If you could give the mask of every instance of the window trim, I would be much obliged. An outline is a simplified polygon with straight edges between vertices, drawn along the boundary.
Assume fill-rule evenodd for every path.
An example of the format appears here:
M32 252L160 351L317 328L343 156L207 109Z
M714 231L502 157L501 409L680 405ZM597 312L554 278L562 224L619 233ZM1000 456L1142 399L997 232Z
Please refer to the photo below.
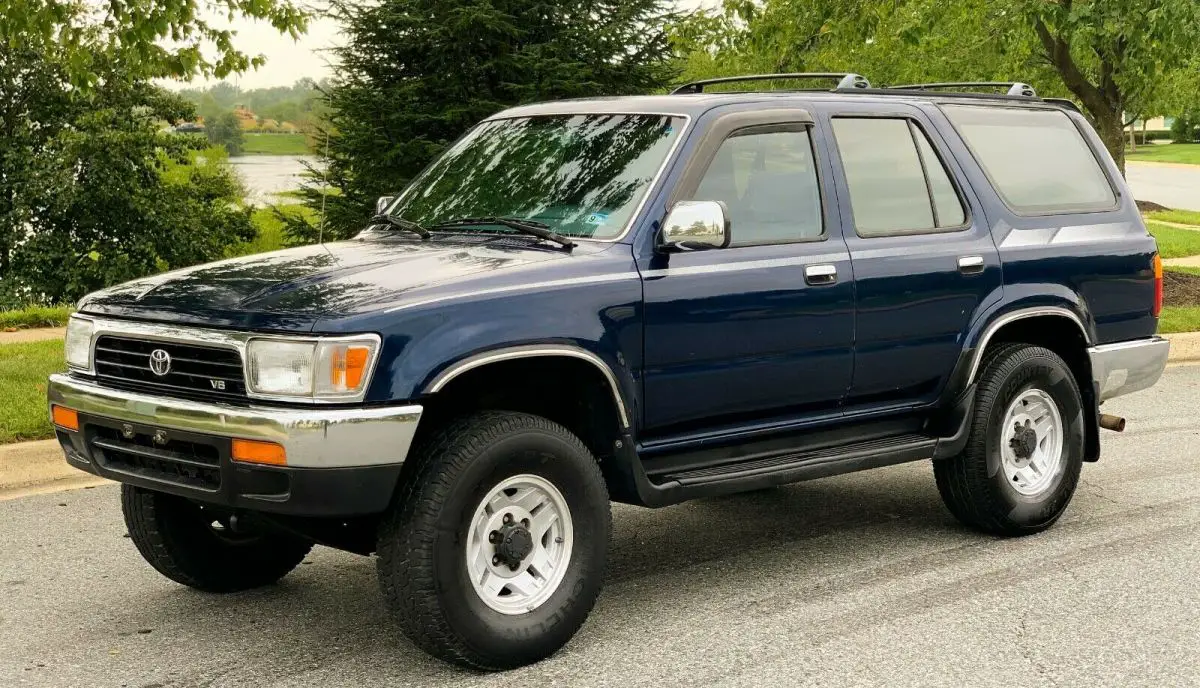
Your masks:
M781 130L802 131L807 134L812 154L820 207L821 232L820 236L785 240L742 243L736 241L736 227L733 228L735 240L722 251L753 247L816 243L828 241L831 235L827 213L830 208L826 192L826 180L822 172L816 137L815 121L807 110L800 108L781 108L730 113L720 117L708 128L667 199L667 213L678 201L691 199L725 141L747 130L764 128Z
M1085 215L1110 213L1120 210L1123 204L1124 194L1112 178L1107 167L1084 130L1070 113L1062 108L1054 107L1038 107L1007 105L987 105L939 102L935 104L965 146L974 161L1005 208L1015 216L1023 218L1035 218L1065 215ZM986 109L1001 109L1021 111L1050 112L1058 113L1065 117L1078 133L1085 149L1089 152L1113 194L1114 205L1104 208L1084 208L1080 206L1072 206L1052 211L1031 211L1017 209L1012 204L982 161L979 155L952 117L945 109L946 104L955 107Z
M841 175L846 187L852 227L856 236L865 240L936 234L947 234L969 230L974 225L972 209L963 191L959 181L946 162L946 157L917 118L908 113L889 112L842 112L830 116L830 135L841 166ZM881 119L905 121L921 168L935 226L931 228L922 228L898 230L875 234L864 234L860 231L854 218L852 194L844 160L833 121L837 119ZM938 214L926 163L915 136L919 131L925 138L946 175L963 211L964 221L959 224L941 227L937 226Z

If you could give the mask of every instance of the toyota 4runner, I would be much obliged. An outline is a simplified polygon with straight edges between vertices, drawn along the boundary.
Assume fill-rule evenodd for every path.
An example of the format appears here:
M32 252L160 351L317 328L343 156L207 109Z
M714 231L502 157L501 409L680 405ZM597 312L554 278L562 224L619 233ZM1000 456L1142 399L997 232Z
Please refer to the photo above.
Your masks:
M296 567L315 543L375 557L384 600L408 638L437 657L476 668L503 669L539 660L563 646L583 623L600 592L611 535L610 500L651 507L929 458L937 486L952 515L982 532L1016 536L1045 530L1064 514L1085 463L1100 458L1099 428L1121 429L1123 419L1099 413L1104 400L1152 386L1165 367L1169 342L1155 335L1162 294L1161 261L1121 175L1085 118L1068 102L1043 100L1024 84L898 87L874 88L858 75L842 75L834 90L711 92L718 82L784 78L771 75L691 83L670 95L552 102L508 109L474 127L396 197L382 199L366 229L352 240L284 250L170 272L97 292L82 299L65 335L68 371L49 380L50 413L69 464L120 483L124 518L136 549L163 576L201 590L227 593L272 583Z

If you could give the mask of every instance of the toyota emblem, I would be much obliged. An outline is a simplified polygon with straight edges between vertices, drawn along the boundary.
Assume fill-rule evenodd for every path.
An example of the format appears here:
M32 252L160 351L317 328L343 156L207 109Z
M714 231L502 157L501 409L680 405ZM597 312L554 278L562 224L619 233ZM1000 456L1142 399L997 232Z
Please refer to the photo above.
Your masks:
M151 372L158 376L165 376L170 372L171 364L171 358L167 351L160 349L155 349L150 354L149 364Z

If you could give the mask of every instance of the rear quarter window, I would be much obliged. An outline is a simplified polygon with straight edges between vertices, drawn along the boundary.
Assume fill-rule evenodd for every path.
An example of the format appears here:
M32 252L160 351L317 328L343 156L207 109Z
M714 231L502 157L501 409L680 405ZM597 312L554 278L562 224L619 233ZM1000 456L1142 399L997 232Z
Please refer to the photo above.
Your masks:
M954 105L943 105L942 109L963 138L1005 203L1015 212L1025 215L1111 210L1117 205L1115 190L1075 123L1062 111Z

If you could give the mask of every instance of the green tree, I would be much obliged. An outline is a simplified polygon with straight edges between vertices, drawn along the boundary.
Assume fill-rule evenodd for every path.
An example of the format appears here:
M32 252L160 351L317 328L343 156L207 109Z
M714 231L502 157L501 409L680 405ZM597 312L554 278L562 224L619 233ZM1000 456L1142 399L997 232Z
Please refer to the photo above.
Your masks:
M1071 96L1080 103L1116 161L1124 169L1123 125L1139 117L1181 111L1200 94L1196 66L1200 61L1200 4L1192 0L965 0L953 3L930 0L767 0L763 5L745 0L732 0L715 12L704 13L673 28L674 42L688 77L735 71L852 71L864 74L876 84L939 81L1018 80L1033 83L1043 95Z
M21 302L58 302L76 299L88 291L158 271L223 257L225 246L254 236L248 209L241 207L242 189L224 162L223 149L207 149L203 139L161 131L160 121L179 122L193 115L190 103L143 81L126 78L115 67L104 67L110 78L106 89L81 94L53 76L65 69L42 54L30 53L25 60L0 61L0 83L20 82L23 75L48 75L36 89L27 89L16 111L2 98L4 124L17 133L16 140L0 139L0 157L5 161L0 181L0 298L6 306Z
M294 241L346 237L361 229L376 197L400 189L450 143L481 119L511 105L538 100L647 92L665 87L673 75L670 50L664 27L672 17L667 0L584 0L575 2L534 0L386 0L370 4L335 0L332 10L345 26L346 43L336 50L337 76L322 101L329 109L328 121L318 131L314 147L322 154L321 172L313 171L303 193L310 208L325 209L324 228L292 220L287 228ZM338 193L325 194L324 180Z
M214 145L223 146L229 155L237 156L242 154L244 146L244 135L237 117L231 110L205 120L205 133L209 142Z
M295 38L306 29L307 13L289 0L106 0L101 3L85 3L78 0L6 0L0 7L0 45L10 49L55 44L62 50L62 70L76 88L107 84L106 64L116 63L137 76L186 78L198 74L220 77L264 64L263 55L250 56L235 45L236 31L217 27L204 17L209 13L267 21L278 30Z

